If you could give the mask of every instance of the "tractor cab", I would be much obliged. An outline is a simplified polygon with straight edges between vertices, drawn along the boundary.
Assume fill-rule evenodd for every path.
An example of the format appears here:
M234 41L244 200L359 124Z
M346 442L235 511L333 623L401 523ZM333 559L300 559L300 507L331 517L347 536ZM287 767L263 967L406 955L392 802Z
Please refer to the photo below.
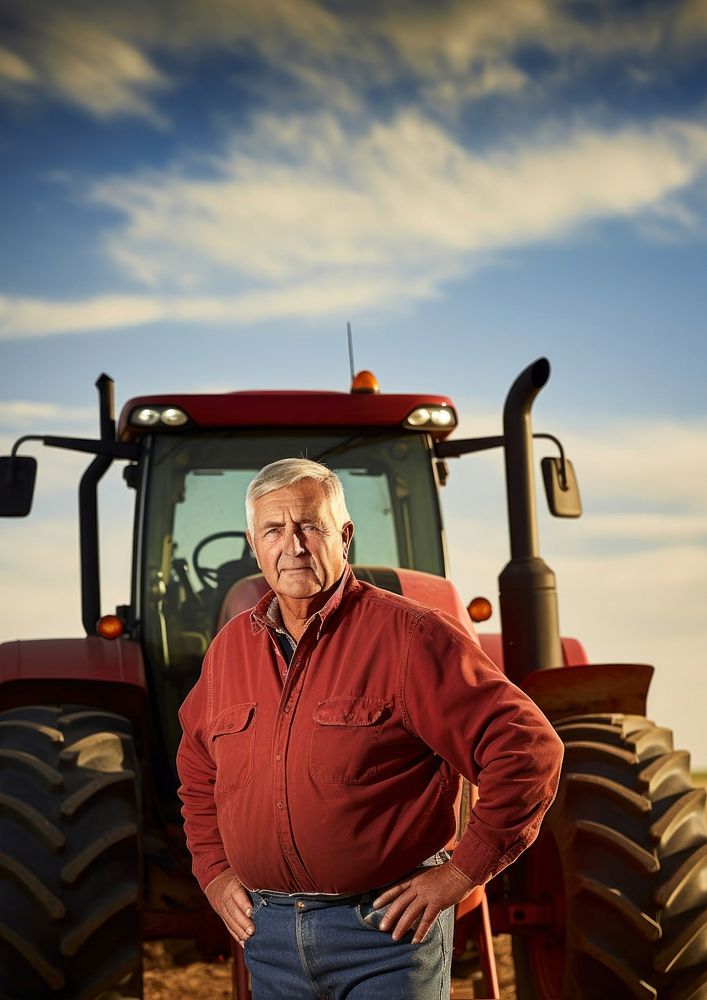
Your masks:
M246 539L245 492L250 481L265 464L286 457L305 456L326 463L343 481L349 512L357 528L349 560L360 566L411 569L445 577L445 555L430 435L423 433L372 427L368 432L352 434L348 428L315 429L295 428L245 430L237 427L228 430L192 428L178 434L152 432L142 440L145 456L139 488L139 525L135 555L135 590L131 611L134 635L140 639L155 691L167 743L177 748L177 708L197 678L201 661L215 633L234 613L252 605L262 591L254 578L260 571ZM245 604L237 600L238 588L249 595Z

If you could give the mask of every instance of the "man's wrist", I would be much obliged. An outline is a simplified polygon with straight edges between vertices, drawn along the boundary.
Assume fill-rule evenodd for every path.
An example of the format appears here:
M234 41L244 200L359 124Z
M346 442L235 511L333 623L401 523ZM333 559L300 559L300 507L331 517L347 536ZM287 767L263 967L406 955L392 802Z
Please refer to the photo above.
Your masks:
M453 860L448 860L447 865L451 874L457 878L459 882L469 888L473 888L479 885L457 866L453 862Z
M210 889L212 891L218 888L220 884L237 877L236 876L232 869L229 867L214 877L203 889L204 892L208 897Z

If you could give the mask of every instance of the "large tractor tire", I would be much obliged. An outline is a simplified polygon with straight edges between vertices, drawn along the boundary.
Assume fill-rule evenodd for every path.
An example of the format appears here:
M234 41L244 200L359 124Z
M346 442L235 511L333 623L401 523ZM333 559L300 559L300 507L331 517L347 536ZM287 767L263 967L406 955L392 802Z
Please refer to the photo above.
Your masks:
M521 898L534 901L531 914L540 921L532 933L513 937L518 1000L654 1000L704 1000L707 996L707 830L705 824L705 791L691 786L688 753L673 750L671 733L641 717L613 714L596 714L563 719L555 726L565 745L565 760L558 798L546 816L538 842L513 866L512 883Z
M141 875L141 829L139 791L130 724L126 718L94 709L38 706L20 708L0 713L0 996L5 1000L93 1000L100 997L142 997L142 971L140 927Z

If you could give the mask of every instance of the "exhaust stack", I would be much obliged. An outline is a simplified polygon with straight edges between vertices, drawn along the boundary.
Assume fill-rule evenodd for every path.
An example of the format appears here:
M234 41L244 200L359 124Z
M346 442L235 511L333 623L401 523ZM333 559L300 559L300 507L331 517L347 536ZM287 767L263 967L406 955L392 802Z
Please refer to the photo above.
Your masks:
M560 635L555 575L539 555L532 440L531 408L537 395L550 378L550 364L546 358L540 358L524 370L514 382L506 398L503 417L504 427L506 482L511 554L511 559L499 576L499 589L505 671L513 681L520 684L527 673L563 665Z

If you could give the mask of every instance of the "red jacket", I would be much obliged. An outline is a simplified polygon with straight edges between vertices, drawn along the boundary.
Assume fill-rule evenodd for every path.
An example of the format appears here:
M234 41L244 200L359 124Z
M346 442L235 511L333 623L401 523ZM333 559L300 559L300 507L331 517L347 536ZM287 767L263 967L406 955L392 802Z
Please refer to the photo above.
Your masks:
M479 786L479 800L453 855L454 864L480 885L516 858L535 838L543 815L556 793L563 745L542 713L485 655L462 627L447 615L355 580L350 570L324 609L313 617L294 654L283 685L283 656L264 616L273 598L272 591L252 610L230 621L217 635L207 653L200 678L180 709L183 736L177 756L186 832L195 875L203 888L230 865L247 888L295 892L349 893L376 887L403 876L449 841L455 830L454 804L460 773Z

